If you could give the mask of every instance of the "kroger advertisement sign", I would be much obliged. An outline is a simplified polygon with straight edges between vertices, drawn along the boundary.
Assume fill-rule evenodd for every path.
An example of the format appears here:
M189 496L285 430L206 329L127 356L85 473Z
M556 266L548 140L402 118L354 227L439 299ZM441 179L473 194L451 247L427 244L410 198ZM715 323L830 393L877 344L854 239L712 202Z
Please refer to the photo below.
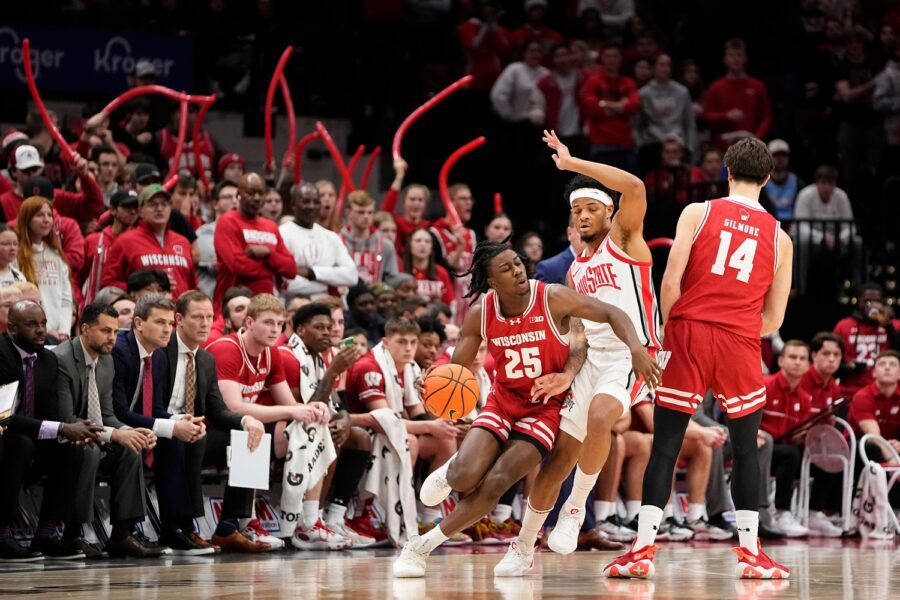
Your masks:
M37 26L0 26L0 87L26 90L22 48L22 39L30 38L32 66L38 88L42 91L108 93L118 93L128 88L128 79L139 60L148 60L154 65L159 76L158 83L176 89L189 89L192 81L192 51L190 38L167 35L155 35L87 30L61 29Z

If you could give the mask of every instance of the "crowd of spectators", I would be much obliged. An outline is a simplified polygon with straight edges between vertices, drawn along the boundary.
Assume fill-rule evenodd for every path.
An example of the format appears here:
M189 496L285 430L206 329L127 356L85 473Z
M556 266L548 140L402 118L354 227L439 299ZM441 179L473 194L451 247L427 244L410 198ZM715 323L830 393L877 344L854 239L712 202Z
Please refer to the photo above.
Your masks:
M0 559L99 556L101 549L83 540L98 472L110 476L113 489L106 554L157 557L165 547L186 554L272 551L286 546L254 517L253 491L228 487L212 540L194 531L193 518L202 514L201 468L224 465L229 430L246 430L252 447L271 432L273 464L283 480L281 531L296 549L336 549L400 541L403 529L393 515L395 502L424 529L435 526L439 511L404 504L390 474L416 482L453 456L474 415L453 423L429 418L412 384L426 368L449 360L470 302L466 271L478 239L512 243L527 257L530 274L559 284L582 245L570 223L565 235L532 209L559 197L561 186L538 142L541 128L554 128L575 153L643 175L649 196L648 232L668 238L684 204L728 194L721 153L734 140L751 135L767 140L776 165L762 200L802 244L833 251L891 241L874 197L899 174L900 50L895 34L900 18L895 2L877 14L857 2L803 2L799 21L808 69L776 90L771 74L754 70L754 45L729 37L718 49L725 72L678 51L663 31L654 31L629 0L566 1L563 15L543 0L527 0L507 17L495 1L465 2L452 29L473 82L456 109L472 110L465 127L483 126L498 138L490 170L449 188L460 223L438 213L421 153L393 162L393 182L380 198L362 190L347 195L344 215L335 210L340 193L332 181L292 181L290 164L278 173L256 173L237 148L224 148L203 130L199 147L174 164L177 112L164 105L137 98L112 115L87 109L68 163L36 111L3 135L0 204L9 225L0 225L0 384L19 384L13 418L0 427ZM817 475L813 518L804 526L790 509L803 440L782 435L840 398L853 399L848 416L858 433L879 433L900 450L898 323L893 314L894 288L868 283L857 290L855 312L809 341L765 339L768 404L759 441L768 507L772 469L774 512L763 511L765 536L842 535L832 520L834 479ZM732 538L724 466L728 440L719 415L710 412L698 417L682 453L687 466L688 510L669 512L665 532L671 540ZM653 427L649 403L623 416L592 507L598 527L585 532L584 545L632 538ZM456 542L501 543L515 536L514 498L528 492L528 478ZM14 541L20 489L44 475L46 491L30 549ZM159 544L148 541L135 526L145 518L144 473L153 473L159 506ZM191 28L180 2L162 2L172 32ZM483 350L473 368L485 401L493 365ZM206 83L218 90L231 75L225 54L205 57L223 67ZM505 190L507 207L483 201L484 180ZM228 2L210 2L222 25L236 26ZM153 67L139 64L133 83L153 82ZM180 176L171 190L161 185L170 170ZM544 248L563 251L545 259Z

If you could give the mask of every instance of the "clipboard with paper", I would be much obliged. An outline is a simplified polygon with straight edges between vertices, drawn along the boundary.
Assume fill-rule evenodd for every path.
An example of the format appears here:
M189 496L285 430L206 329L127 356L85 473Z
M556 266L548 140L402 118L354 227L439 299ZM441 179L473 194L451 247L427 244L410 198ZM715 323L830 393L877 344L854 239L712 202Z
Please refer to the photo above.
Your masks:
M15 408L17 399L19 382L14 381L7 384L0 386L0 425L4 425L8 423L12 416Z
M248 449L248 433L244 431L231 430L230 445L228 449L229 480L228 485L234 487L265 490L269 490L269 468L271 444L271 434L264 434L259 445L253 452Z

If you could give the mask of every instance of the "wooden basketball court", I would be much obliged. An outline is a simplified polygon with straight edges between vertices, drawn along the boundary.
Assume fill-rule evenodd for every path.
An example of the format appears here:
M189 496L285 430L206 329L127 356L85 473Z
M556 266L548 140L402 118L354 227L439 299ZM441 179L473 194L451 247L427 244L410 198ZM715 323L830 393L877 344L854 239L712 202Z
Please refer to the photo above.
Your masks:
M894 542L872 543L863 541L817 540L768 545L767 552L794 571L789 581L739 581L731 574L735 561L728 544L668 544L657 554L657 577L648 581L605 580L599 573L611 554L581 551L565 558L546 551L538 553L533 574L522 579L494 580L491 570L506 548L497 546L442 549L433 554L425 580L392 580L390 566L396 552L389 549L347 552L286 552L258 557L228 555L215 558L172 558L148 561L48 562L42 565L0 565L0 596L18 597L117 598L136 600L144 598L289 598L307 600L339 598L368 599L412 598L534 600L548 598L618 598L634 600L671 598L760 600L765 599L800 599L805 600L848 599L883 600L900 597L900 555Z

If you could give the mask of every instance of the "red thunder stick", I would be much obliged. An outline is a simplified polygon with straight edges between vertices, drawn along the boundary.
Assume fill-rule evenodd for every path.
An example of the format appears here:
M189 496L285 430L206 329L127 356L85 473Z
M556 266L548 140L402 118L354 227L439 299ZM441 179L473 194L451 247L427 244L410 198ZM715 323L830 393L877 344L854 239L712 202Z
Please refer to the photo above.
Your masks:
M317 121L316 126L321 137L332 156L333 160L339 171L343 180L343 184L347 189L348 193L356 189L343 158L341 153L337 147L329 133L321 121Z
M461 220L457 212L450 199L448 188L448 176L451 169L460 158L476 149L485 143L487 138L480 136L457 149L450 155L443 165L439 173L439 187L440 195L444 205L448 220L456 224L461 224Z
M288 137L288 145L285 154L288 154L294 147L296 140L296 117L290 91L286 79L282 72L279 81L288 121L289 134Z
M102 110L103 113L110 114L130 100L136 97L147 94L154 94L161 95L179 102L183 100L187 100L193 103L199 103L210 102L215 96L210 96L188 95L182 92L178 92L164 86L156 85L147 85L133 88L125 92L108 103Z
M268 87L265 103L264 114L264 135L266 159L265 170L269 172L274 171L274 163L272 143L272 109L275 91L275 87L279 84L283 70L294 49L289 45L284 51L277 63Z
M188 102L185 98L181 103L179 121L179 128L175 151L172 160L172 164L170 168L169 173L163 185L167 190L171 191L177 183L178 179L179 164L183 150L184 141L186 136L188 111Z
M367 189L369 178L372 170L381 152L381 146L376 146L372 153L370 155L365 166L360 182L360 189Z
M497 215L503 213L502 196L500 192L496 192L494 195L494 214Z
M195 118L192 135L192 145L196 168L201 182L208 196L212 191L211 185L206 175L206 170L201 160L199 137L202 124L207 112L215 100L215 94L209 100L202 105ZM215 168L212 164L210 168Z
M343 210L345 200L348 192L345 184L342 183L339 190L338 196L336 201L334 214L341 215ZM351 178L358 163L365 151L365 145L360 145L352 157L347 168L348 173Z
M306 135L300 139L296 146L295 153L294 178L294 184L299 184L302 182L301 173L301 166L302 156L306 146L313 141L322 137L318 130Z
M394 136L392 146L392 153L394 162L402 158L401 151L402 139L408 129L416 120L451 94L469 84L473 79L472 75L467 75L452 84L428 100L410 114L401 124Z
M647 242L647 246L651 249L662 247L670 247L674 244L674 240L669 238L655 238Z
M27 85L36 106L49 133L60 149L67 163L72 164L74 160L74 153L59 131L49 114L41 98L36 85L32 69L30 54L30 42L28 38L25 38L22 43L23 60Z

